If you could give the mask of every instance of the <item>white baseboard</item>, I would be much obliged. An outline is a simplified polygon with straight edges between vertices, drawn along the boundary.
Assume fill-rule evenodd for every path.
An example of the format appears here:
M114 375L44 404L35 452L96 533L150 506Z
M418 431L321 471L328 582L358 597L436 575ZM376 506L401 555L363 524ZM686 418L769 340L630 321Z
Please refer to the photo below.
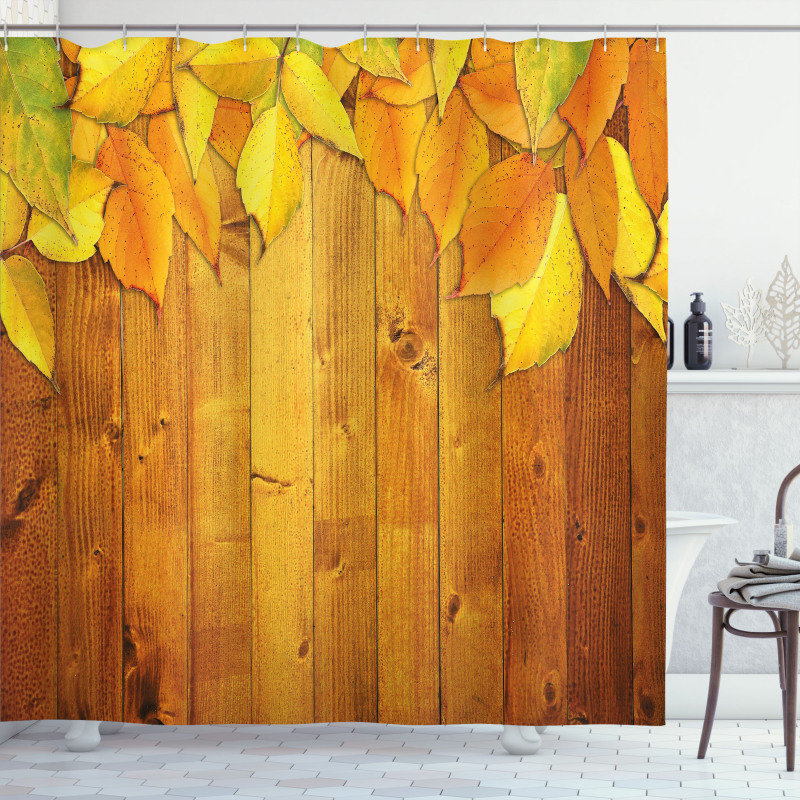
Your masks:
M782 698L777 674L722 674L716 719L782 719ZM666 677L666 719L704 719L709 680L709 674L690 674L668 673Z

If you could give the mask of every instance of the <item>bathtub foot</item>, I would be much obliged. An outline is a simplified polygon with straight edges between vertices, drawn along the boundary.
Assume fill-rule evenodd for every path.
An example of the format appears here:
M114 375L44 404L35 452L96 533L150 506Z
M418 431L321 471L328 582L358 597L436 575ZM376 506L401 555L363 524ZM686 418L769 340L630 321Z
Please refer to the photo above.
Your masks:
M548 726L535 726L537 733L541 734L545 732L546 731Z
M502 733L500 737L500 743L507 752L513 755L529 755L534 754L540 749L542 742L538 732L538 728L531 726L523 726L505 725Z
M114 734L119 733L123 726L123 722L101 722L99 725L99 732L101 735Z
M67 749L73 752L86 752L94 750L100 743L101 739L99 729L101 723L94 721L81 721L72 721L68 731L65 735L65 742Z

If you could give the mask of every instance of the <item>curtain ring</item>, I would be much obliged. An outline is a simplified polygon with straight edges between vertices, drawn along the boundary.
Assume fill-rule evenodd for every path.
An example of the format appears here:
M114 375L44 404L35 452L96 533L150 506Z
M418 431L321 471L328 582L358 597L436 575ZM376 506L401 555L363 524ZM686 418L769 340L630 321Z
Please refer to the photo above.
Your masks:
M244 51L247 51L247 28L246 23L243 23L243 47Z
M604 23L603 47L605 53L606 51L607 53L607 24Z
M540 27L539 23L537 23L536 30L536 47L537 53L540 52Z
M299 36L300 30L300 24L296 22L296 51L299 52L300 50Z
M483 25L483 49L485 53L487 50L487 25L485 22Z
M656 52L660 52L659 39L659 25L657 22L656 27Z
M367 23L364 23L364 28L363 37L364 41L363 48L364 52L367 52Z
M122 28L123 50L126 51L127 49L127 25L123 22Z
M416 51L419 52L420 48L420 26L418 22L416 25Z
M56 36L55 34L57 49L57 50L60 55L61 50L60 43L60 23L56 23Z
M180 28L178 23L176 23L176 32L175 36L176 40L176 51L180 53Z

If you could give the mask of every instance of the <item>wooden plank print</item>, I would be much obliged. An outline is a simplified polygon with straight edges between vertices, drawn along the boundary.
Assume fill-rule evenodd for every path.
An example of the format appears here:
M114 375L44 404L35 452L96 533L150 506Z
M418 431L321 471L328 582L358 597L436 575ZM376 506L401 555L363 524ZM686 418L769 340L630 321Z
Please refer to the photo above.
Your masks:
M435 265L431 265L435 247L433 234L415 196L407 218L388 194L376 197L376 299L377 509L378 717L381 722L416 724L439 724L438 515L437 432L438 420L438 291Z
M58 594L57 473L57 396L55 388L45 380L34 366L19 355L3 330L0 339L0 427L2 434L0 453L1 487L0 604L3 636L0 642L0 720L16 720L57 717ZM54 320L56 316L55 265L34 253L27 253L46 285Z
M124 625L123 629L124 713L126 722L168 724L188 723L188 658L187 597L188 539L186 301L187 239L174 222L172 259L166 287L163 315L159 323L152 301L139 291L122 292L123 329L123 381L125 417L124 548Z
M313 302L314 372L314 527L315 721L377 721L376 591L375 290L375 193L360 162L315 140L312 145L314 215L313 220L314 275Z
M189 621L190 643L189 684L189 716L191 724L247 723L251 718L251 633L250 433L249 230L249 221L235 187L235 172L215 151L209 151L222 202L222 236L220 254L221 286L209 264L190 242L188 248L187 299L189 537Z
M122 720L122 605L123 583L122 537L122 419L121 398L120 285L110 269L97 254L81 264L63 263L56 264L56 294L57 298L56 357L60 393L58 397L58 523L59 545L58 593L59 616L58 719Z
M311 142L300 149L305 185L303 201L286 230L262 253L262 240L254 222L251 227L251 495L253 568L253 721L261 723L305 723L314 721L313 580L313 499L312 272L312 233Z

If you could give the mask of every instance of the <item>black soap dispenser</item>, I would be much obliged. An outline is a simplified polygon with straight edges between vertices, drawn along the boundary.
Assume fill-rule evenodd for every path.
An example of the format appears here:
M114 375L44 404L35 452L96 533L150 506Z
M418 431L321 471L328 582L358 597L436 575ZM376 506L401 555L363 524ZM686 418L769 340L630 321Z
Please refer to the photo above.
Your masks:
M667 368L669 371L672 367L674 362L674 325L672 320L668 316L667 343Z
M694 292L694 299L690 305L691 314L684 323L684 360L687 370L707 370L711 367L712 359L712 321L705 315L706 305L702 299L702 292Z

